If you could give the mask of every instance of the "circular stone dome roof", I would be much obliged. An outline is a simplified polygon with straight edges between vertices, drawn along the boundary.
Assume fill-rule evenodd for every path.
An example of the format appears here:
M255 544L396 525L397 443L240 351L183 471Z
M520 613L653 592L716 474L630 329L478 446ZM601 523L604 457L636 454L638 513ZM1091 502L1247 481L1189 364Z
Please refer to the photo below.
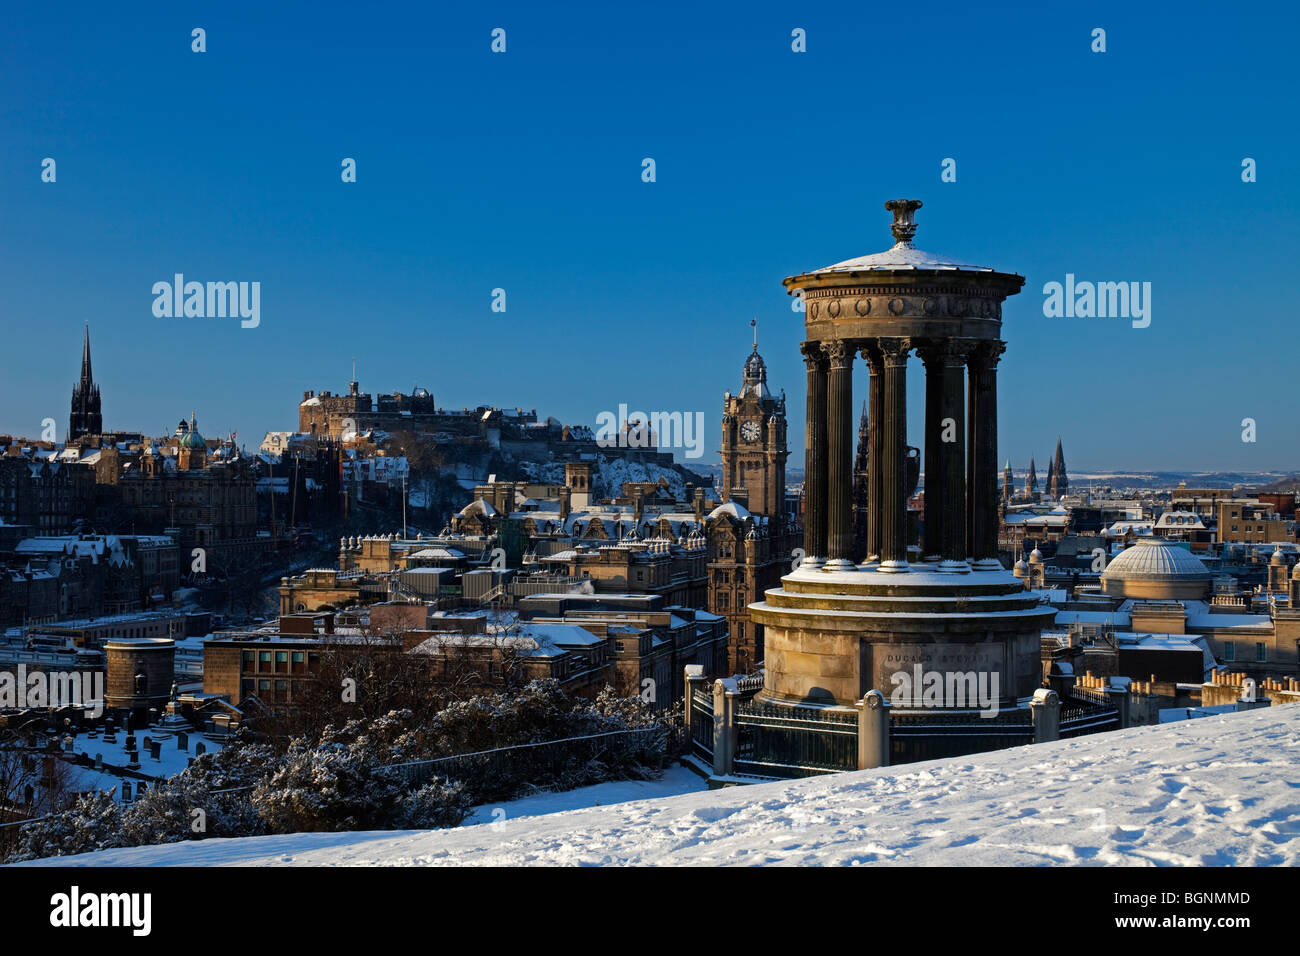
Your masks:
M709 515L710 518L716 518L725 515L733 517L737 519L742 520L751 515L745 507L734 501L730 501L716 507Z
M1210 586L1211 575L1201 560L1187 550L1163 538L1153 536L1139 539L1113 559L1102 573L1101 579L1104 592L1114 595L1149 598L1194 599L1204 596Z

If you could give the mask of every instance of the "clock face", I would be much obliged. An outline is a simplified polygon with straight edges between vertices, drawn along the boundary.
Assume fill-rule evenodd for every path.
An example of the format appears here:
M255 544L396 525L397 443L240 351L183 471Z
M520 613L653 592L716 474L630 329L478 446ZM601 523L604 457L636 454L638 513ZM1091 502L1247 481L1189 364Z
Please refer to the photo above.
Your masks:
M746 441L752 442L758 440L760 433L760 429L758 424L752 421L748 421L743 424L741 428L741 436Z

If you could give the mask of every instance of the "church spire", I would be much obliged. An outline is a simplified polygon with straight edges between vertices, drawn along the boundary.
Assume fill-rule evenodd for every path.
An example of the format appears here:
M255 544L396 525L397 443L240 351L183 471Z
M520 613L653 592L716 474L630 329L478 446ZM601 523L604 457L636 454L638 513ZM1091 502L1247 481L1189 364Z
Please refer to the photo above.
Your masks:
M1066 473L1066 469L1063 454L1061 438L1058 434L1058 439L1052 465L1051 477L1049 483L1049 492L1052 497L1058 499L1064 496L1068 490L1068 477Z
M98 435L103 433L100 395L98 387L94 385L88 327L87 321L83 336L83 349L80 378L73 389L67 441L71 442L84 435Z
M93 385L93 380L88 323L87 319L84 329L83 351L80 380L83 386L89 385Z

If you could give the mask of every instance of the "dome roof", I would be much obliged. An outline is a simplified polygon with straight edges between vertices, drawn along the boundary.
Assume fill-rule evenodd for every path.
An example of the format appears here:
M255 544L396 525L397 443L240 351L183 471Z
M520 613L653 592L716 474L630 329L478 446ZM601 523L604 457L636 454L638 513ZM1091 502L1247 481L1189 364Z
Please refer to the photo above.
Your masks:
M1108 564L1101 577L1104 586L1128 582L1165 583L1173 585L1208 583L1212 577L1202 561L1187 550L1163 538L1138 538L1134 545L1124 550Z
M923 251L916 248L909 242L899 242L888 250L847 260L815 270L811 274L884 270L926 270L992 272L992 268L963 263L944 256Z
M480 498L473 501L460 510L459 515L465 517L478 514L487 517L491 517L496 516L497 512L489 502L485 499Z
M885 209L893 213L894 221L891 229L896 245L885 251L848 260L813 271L814 275L840 272L914 270L964 271L993 272L991 268L965 264L941 255L925 252L915 248L912 241L916 232L915 213L923 204L918 200L903 199L886 202Z
M751 516L745 507L734 501L730 501L716 507L709 515L710 518L716 518L726 515L741 520Z
M205 447L204 439L197 429L196 418L192 415L185 434L181 439L179 444L181 448L197 449L201 449Z
M1280 546L1276 546L1274 551L1271 556L1270 563L1275 566L1285 566L1287 562L1285 557L1281 551Z
M767 372L765 363L758 351L756 342L744 365L742 384L740 395L742 399L751 392L761 399L771 397L767 387Z

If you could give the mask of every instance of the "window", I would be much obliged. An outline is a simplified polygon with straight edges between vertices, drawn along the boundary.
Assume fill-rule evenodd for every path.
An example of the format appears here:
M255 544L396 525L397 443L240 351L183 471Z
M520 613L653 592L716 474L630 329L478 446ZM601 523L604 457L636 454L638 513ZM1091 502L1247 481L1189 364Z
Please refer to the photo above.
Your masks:
M291 657L293 673L303 673L306 669L306 657L305 652L299 651L293 651Z
M242 654L242 660L243 668L247 670L251 670L255 669L255 652L246 649Z
M275 654L275 671L278 673L288 673L288 651L277 651Z
M271 671L271 667L272 655L270 651L261 651L259 654L259 670Z
M1267 645L1263 642L1257 642L1255 646L1256 654L1255 660L1262 663L1267 661Z
M1223 650L1223 660L1228 662L1235 661L1235 644L1232 642L1225 642Z
M260 679L258 682L258 689L259 693L269 692L271 685L271 681L267 679Z

